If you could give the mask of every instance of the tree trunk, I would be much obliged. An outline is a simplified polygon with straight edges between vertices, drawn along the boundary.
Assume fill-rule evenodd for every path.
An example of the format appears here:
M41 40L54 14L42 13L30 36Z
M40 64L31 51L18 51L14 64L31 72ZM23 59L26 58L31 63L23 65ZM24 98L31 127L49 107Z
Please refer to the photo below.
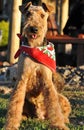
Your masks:
M10 21L9 34L8 50L8 56L7 56L9 64L10 63L14 63L18 60L16 59L15 61L14 56L16 52L19 47L19 38L17 37L17 33L20 33L21 17L21 14L19 10L19 5L23 4L22 3L22 0L12 0L11 11Z
M3 2L4 1L0 0L0 13L2 13L3 3Z

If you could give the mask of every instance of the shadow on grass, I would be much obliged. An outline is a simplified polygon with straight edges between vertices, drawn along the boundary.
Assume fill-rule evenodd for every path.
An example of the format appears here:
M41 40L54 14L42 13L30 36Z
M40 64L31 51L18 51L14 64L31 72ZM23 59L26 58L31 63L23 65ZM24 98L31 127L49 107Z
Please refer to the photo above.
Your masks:
M0 98L7 99L7 101L10 97L10 94L7 94L3 95L5 94L0 94Z
M4 118L7 112L7 109L4 109L0 108L0 117Z

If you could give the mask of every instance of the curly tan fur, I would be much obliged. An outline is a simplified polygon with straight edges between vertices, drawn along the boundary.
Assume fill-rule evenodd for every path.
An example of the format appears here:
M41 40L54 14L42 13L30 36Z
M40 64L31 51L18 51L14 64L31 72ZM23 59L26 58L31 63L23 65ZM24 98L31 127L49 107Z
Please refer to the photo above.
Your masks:
M62 95L57 91L60 91L62 89L63 83L61 83L62 81L60 78L60 76L56 76L59 74L54 73L48 68L44 65L37 62L35 60L28 56L21 54L19 58L18 65L18 77L16 83L15 88L11 96L6 119L5 130L18 130L22 117L23 114L25 118L26 117L36 117L39 119L46 119L50 120L51 126L54 127L64 130L68 130L68 127L64 124L67 122L70 111L70 105L68 99ZM40 6L34 6L30 3L26 4L28 5L20 6L20 10L25 16L25 20L24 24L23 33L21 34L26 37L28 41L27 44L33 47L40 46L41 46L45 43L43 42L47 31L47 19L50 13L51 7L49 7L44 4L43 3L43 8ZM37 38L35 39L32 38L32 34L31 29L32 26L37 28Z

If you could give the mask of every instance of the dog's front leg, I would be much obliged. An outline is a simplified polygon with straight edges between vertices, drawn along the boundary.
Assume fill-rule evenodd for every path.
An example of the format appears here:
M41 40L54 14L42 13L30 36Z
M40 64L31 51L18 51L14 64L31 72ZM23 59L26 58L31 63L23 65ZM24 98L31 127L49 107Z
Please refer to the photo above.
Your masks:
M44 77L43 82L43 89L44 99L44 103L46 107L46 118L50 120L51 125L55 127L58 127L59 129L68 130L68 129L64 123L64 117L62 113L58 97L58 94L52 81L52 76L46 74L42 77Z
M20 122L22 117L22 113L24 102L25 94L26 90L26 86L28 78L24 78L27 77L27 72L24 72L22 75L21 79L16 84L16 88L15 88L13 93L10 99L9 106L8 105L8 110L6 119L6 123L4 129L7 130L18 130L19 125L20 127Z

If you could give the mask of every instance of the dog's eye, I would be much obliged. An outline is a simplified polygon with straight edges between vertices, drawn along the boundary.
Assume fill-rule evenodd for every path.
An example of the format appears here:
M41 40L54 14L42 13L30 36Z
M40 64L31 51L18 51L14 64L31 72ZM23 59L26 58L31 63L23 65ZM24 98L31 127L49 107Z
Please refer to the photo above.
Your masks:
M27 11L26 14L26 15L28 18L31 14L31 12Z
M44 18L45 15L43 14L41 14L41 18Z

